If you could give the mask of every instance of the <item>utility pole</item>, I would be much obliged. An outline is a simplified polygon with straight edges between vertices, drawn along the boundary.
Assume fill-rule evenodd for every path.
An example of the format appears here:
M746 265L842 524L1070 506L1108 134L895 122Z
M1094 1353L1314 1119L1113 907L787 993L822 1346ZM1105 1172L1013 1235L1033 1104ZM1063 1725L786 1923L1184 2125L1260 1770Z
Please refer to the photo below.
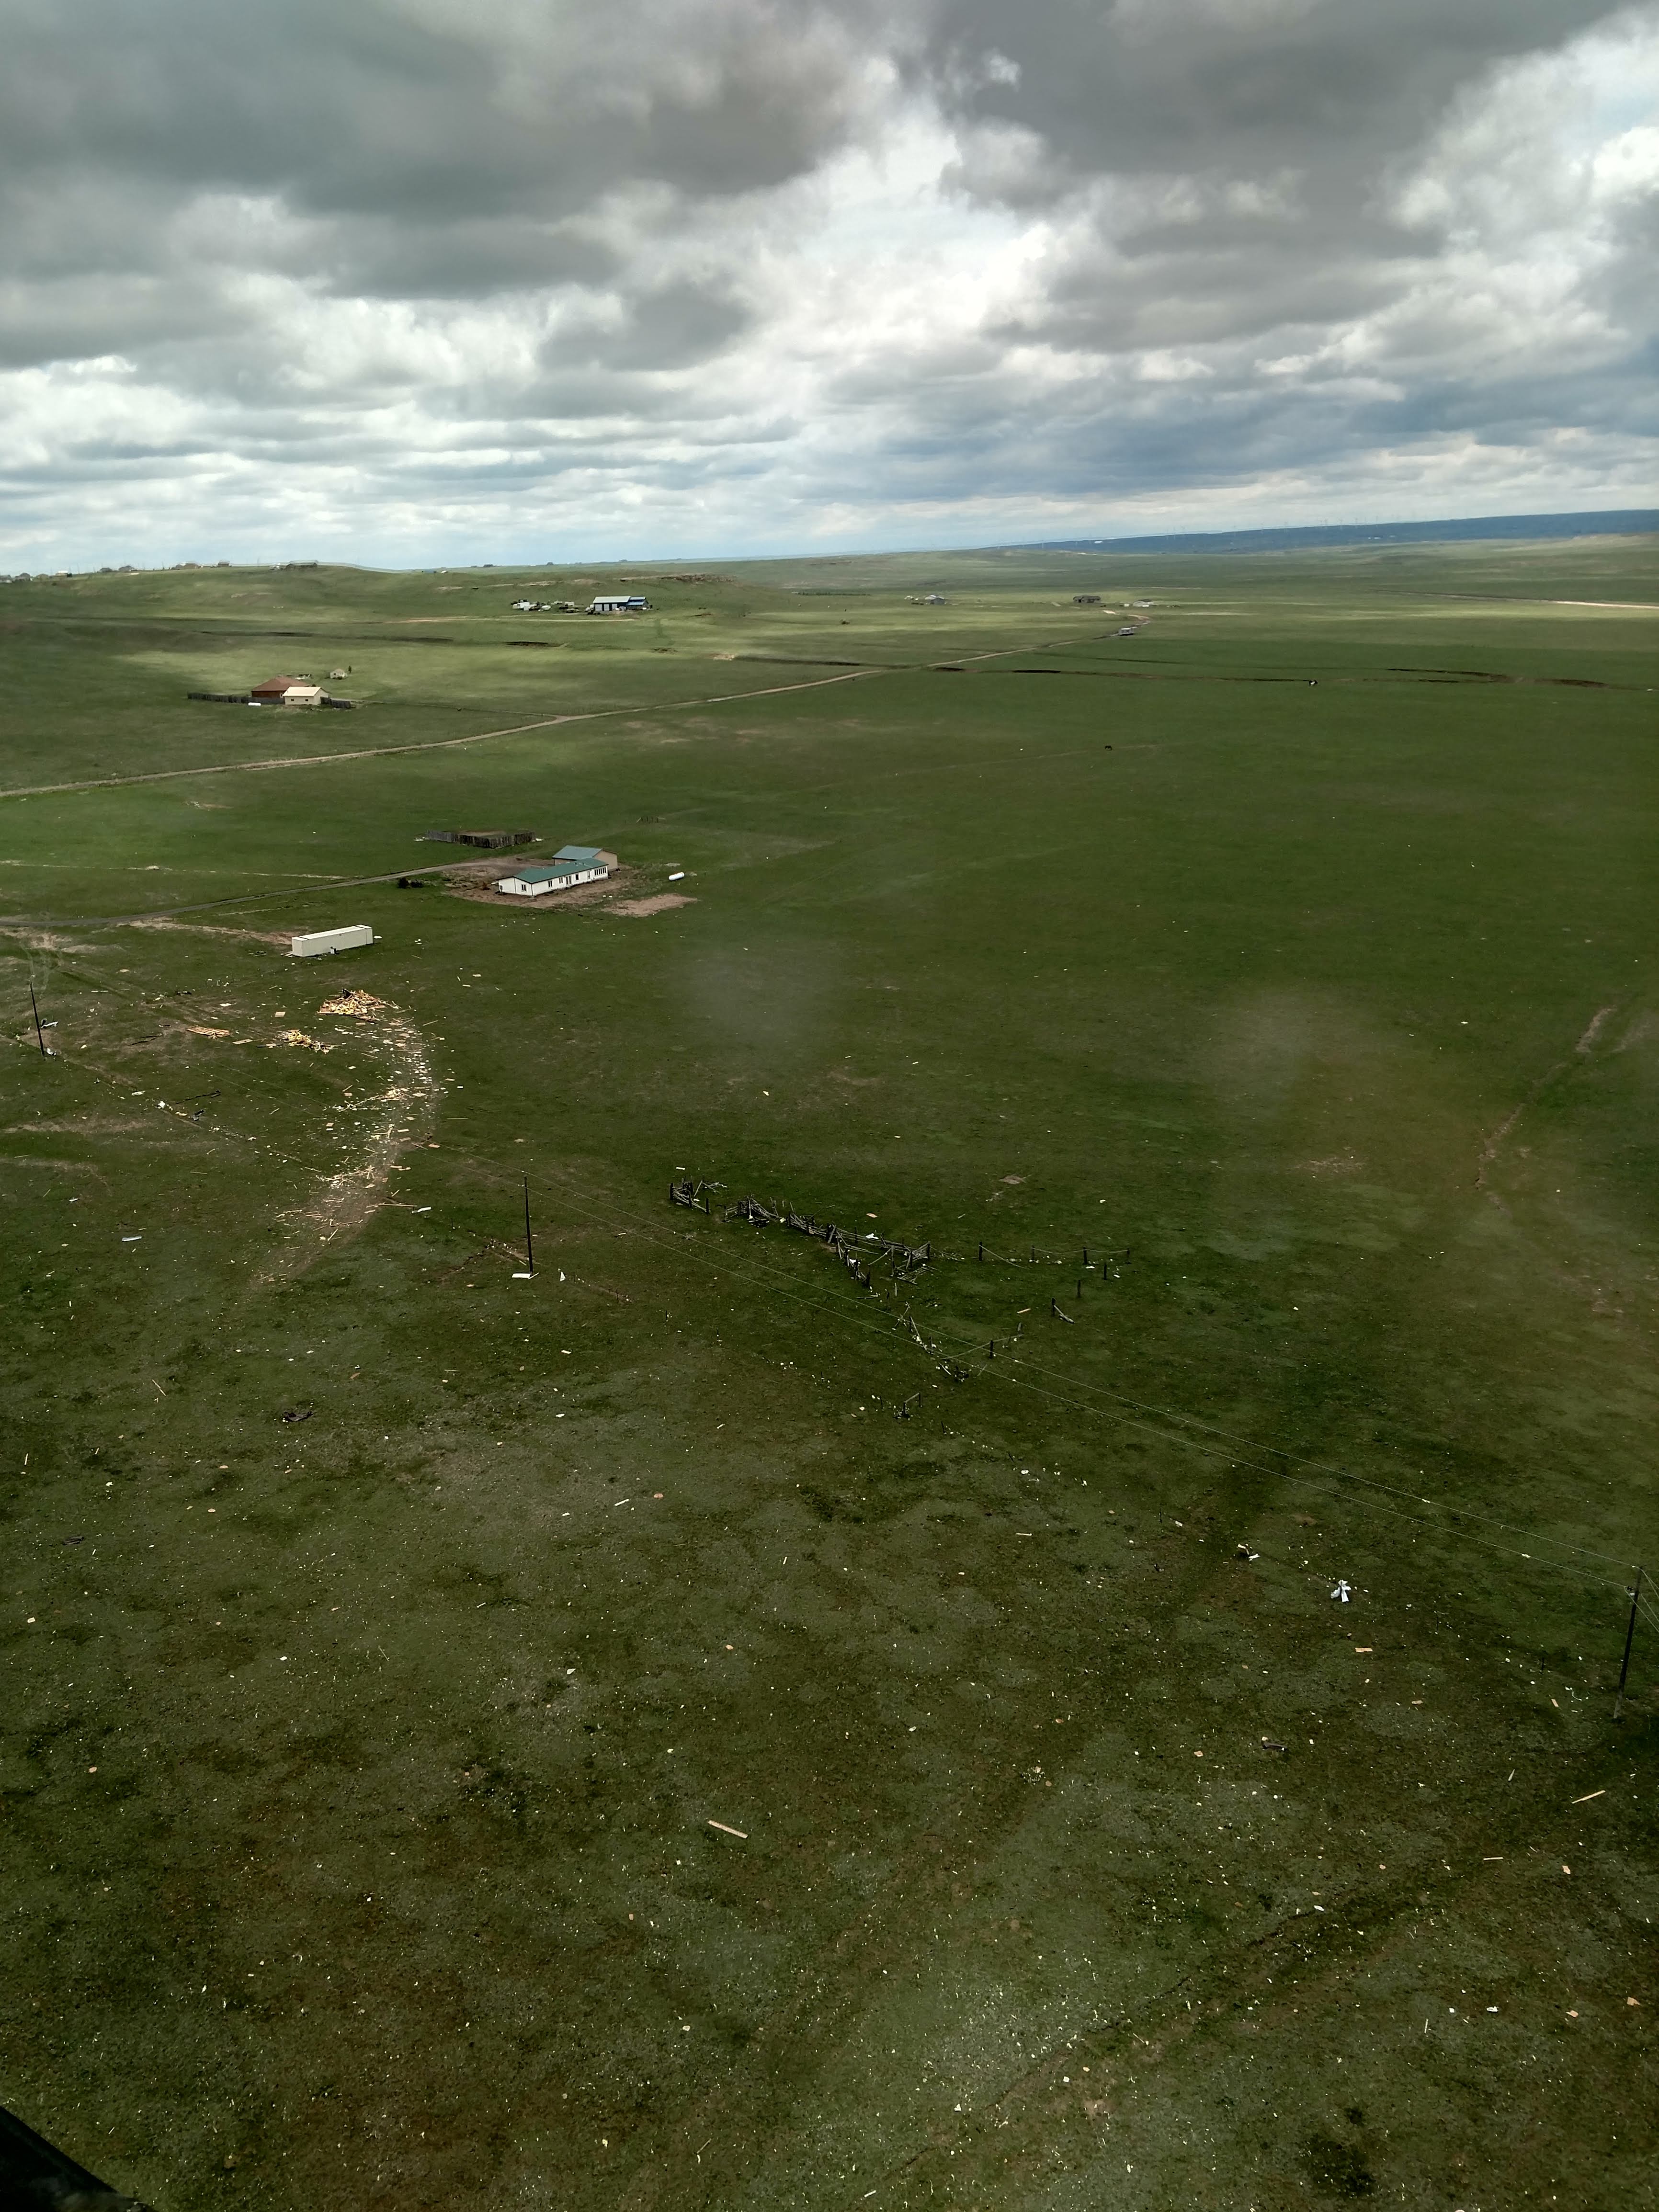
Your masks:
M1638 1565L1634 1585L1630 1593L1632 1600L1615 1705L1614 1720L1622 1719L1622 1710L1644 1569Z
M44 1035L34 988L31 983L30 988L31 1005L37 1032L37 1038L42 1056L50 1056L44 1042Z

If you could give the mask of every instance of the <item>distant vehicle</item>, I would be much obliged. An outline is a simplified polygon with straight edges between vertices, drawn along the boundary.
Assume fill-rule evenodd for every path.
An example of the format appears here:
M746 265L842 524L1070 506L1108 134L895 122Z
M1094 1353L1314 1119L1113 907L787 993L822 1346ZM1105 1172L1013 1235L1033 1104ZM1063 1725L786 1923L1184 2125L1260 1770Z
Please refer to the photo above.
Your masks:
M599 595L592 600L586 611L591 615L610 615L648 611L650 605L649 599L639 595Z
M1133 637L1138 634L1137 626L1133 624L1127 624L1120 627L1115 634L1120 637Z

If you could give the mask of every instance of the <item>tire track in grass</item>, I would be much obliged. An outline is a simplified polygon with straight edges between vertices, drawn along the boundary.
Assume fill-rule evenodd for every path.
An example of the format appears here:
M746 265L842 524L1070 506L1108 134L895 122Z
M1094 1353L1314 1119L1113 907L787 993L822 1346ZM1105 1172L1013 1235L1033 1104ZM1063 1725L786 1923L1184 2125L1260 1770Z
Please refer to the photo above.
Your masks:
M112 788L212 775L329 767L339 763L453 749L502 738L599 720L646 714L682 712L720 703L742 703L748 700L904 671L882 666L862 666L848 673L744 692L665 702L660 706L627 705L562 714L450 738L426 740L319 755L270 757L119 776L109 776L0 790L0 800Z

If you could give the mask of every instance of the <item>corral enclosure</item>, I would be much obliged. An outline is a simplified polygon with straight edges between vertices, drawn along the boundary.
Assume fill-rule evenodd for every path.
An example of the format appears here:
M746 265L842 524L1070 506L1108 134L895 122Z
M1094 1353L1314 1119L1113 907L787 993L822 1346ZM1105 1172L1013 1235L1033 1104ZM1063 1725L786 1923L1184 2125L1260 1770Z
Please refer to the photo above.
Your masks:
M1612 1719L1632 1569L1655 1542L1655 550L1651 539L1223 557L988 553L736 566L716 574L546 566L450 575L221 570L0 586L13 729L0 810L9 1440L3 1465L0 2103L161 2212L222 2206L1112 2208L1614 2204L1652 2199L1659 1611L1638 1616L1624 1719ZM445 895L433 824L514 824L617 850L626 879L532 903ZM261 714L210 702L289 662L352 668L352 716ZM625 623L514 609L616 591L652 602ZM346 918L379 941L307 967L289 941Z

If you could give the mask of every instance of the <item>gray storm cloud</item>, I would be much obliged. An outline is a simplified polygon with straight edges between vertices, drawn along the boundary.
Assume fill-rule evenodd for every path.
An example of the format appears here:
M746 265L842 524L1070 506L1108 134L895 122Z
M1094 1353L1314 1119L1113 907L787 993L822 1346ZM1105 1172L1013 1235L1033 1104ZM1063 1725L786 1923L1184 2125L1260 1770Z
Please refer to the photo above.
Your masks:
M1216 520L1642 501L1652 479L1653 246L1659 227L1659 13L1573 0L673 0L603 12L549 0L291 0L240 12L201 0L89 0L78 9L0 0L0 465L13 562L311 549L373 558L448 558L566 544L642 550L953 540Z

